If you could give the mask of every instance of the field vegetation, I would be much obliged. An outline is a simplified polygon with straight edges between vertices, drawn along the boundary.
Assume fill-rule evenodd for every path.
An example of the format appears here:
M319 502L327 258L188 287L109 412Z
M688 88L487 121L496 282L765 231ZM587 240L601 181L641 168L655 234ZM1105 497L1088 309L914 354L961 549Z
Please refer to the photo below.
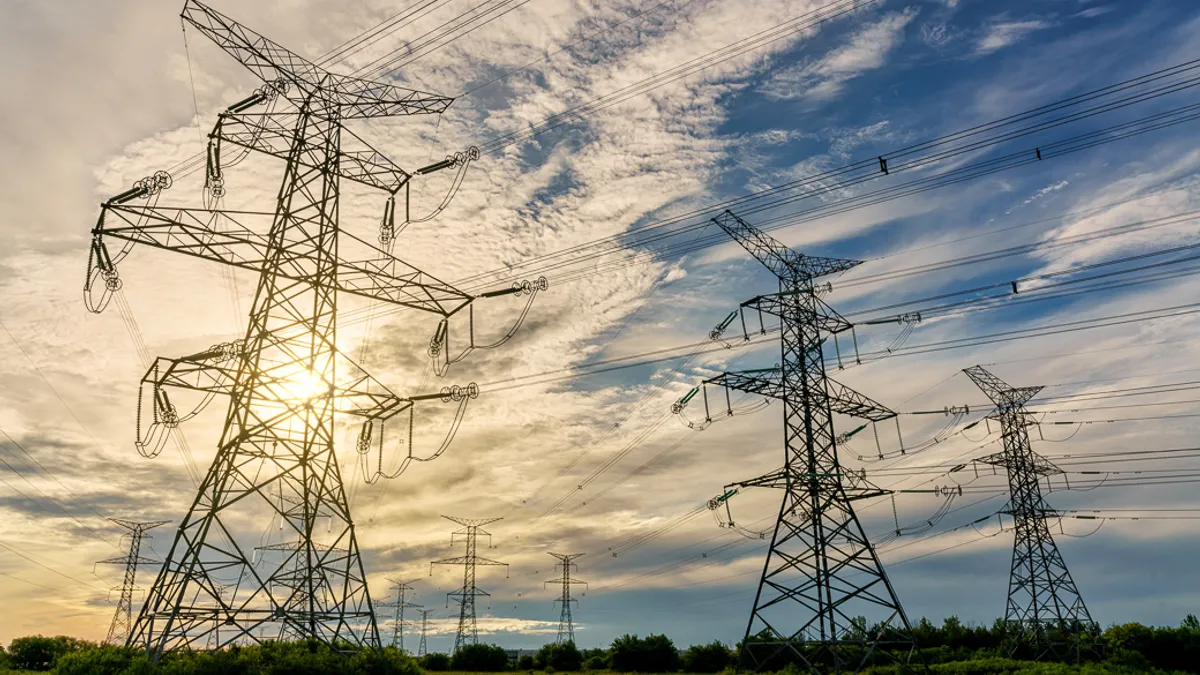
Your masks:
M623 635L606 648L579 649L573 644L546 644L534 655L512 662L504 648L487 644L471 645L452 655L433 653L417 659L395 648L344 654L318 642L268 643L209 652L167 654L155 665L138 649L100 645L75 638L34 636L17 638L0 651L0 673L53 673L57 675L400 675L515 672L551 675L558 673L732 673L737 667L737 647L716 642L679 649L666 635ZM1191 615L1178 627L1155 627L1132 623L1114 625L1093 637L1087 648L1054 660L1032 661L1018 649L1014 654L999 622L992 626L969 626L952 617L939 626L923 619L915 628L921 659L933 675L1069 675L1200 674L1200 621ZM873 659L865 672L871 675L890 675L903 671L883 659ZM798 675L805 671L787 662L776 664L781 675Z

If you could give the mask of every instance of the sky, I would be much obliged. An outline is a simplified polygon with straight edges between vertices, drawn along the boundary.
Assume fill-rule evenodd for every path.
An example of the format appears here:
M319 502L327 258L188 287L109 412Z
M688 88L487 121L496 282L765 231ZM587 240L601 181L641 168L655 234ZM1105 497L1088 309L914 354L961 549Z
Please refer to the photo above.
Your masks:
M1197 334L1190 256L1200 160L1192 121L1065 153L1060 142L1197 104L1192 87L902 170L904 159L849 186L827 172L1199 58L1197 7L1173 1L1049 0L873 2L821 23L799 21L824 1L653 0L600 2L531 0L437 49L410 51L473 3L450 1L327 66L457 99L444 114L347 123L399 165L413 170L476 145L485 149L453 191L453 170L413 179L412 221L398 237L395 255L438 278L478 292L545 275L548 282L513 339L433 374L426 351L438 318L342 297L339 346L395 392L412 396L471 381L481 385L447 451L393 479L365 484L352 420L339 424L339 453L373 596L386 596L389 578L415 579L415 601L433 609L430 650L448 650L456 624L444 594L458 587L460 571L428 564L454 555L447 516L494 519L487 556L510 565L481 571L480 639L518 648L553 640L558 618L552 552L580 553L577 642L596 647L623 633L665 633L681 645L741 639L765 551L753 532L770 526L780 495L759 490L737 495L729 506L745 537L708 512L680 521L732 482L774 470L782 460L780 407L735 397L735 415L706 426L696 401L676 417L670 407L707 376L777 363L775 332L745 342L738 324L712 342L708 333L745 299L777 290L774 278L713 226L651 241L663 219L704 224L712 204L807 179L786 204L733 207L796 251L865 261L831 282L823 300L856 323L925 308L920 323L858 325L859 366L842 335L842 367L826 346L832 377L899 412L903 456L892 421L858 434L840 449L843 462L890 490L964 486L933 527L878 547L908 617L991 623L1003 612L1012 535L1000 476L948 468L999 450L996 424L981 423L988 401L960 371L980 363L1013 386L1043 385L1033 448L1068 471L1049 480L1055 540L1097 622L1174 624L1200 609L1200 586L1191 572L1199 501L1188 482L1189 454L1148 452L1194 447ZM120 570L97 562L122 555L121 530L106 518L180 521L212 459L225 405L207 407L153 460L133 448L138 381L150 357L190 354L241 336L255 286L254 274L140 247L121 262L122 296L101 314L88 313L82 297L90 232L103 202L142 177L197 156L218 113L262 84L192 27L181 32L177 2L44 3L18 0L0 7L0 235L0 460L0 641L37 632L104 638ZM311 60L328 53L406 7L397 1L276 0L250 4L215 0L211 5ZM866 533L882 542L899 525L918 527L945 506L942 495L904 493L858 504ZM270 210L282 171L277 159L253 156L226 168L226 208ZM372 241L387 195L346 187L340 214L343 231ZM474 328L482 343L502 337L524 309L522 297L480 299ZM437 402L417 405L413 452L424 456L442 445L455 411ZM178 172L159 204L201 206L203 172ZM981 175L897 198L877 198L953 171ZM506 144L494 140L571 110L553 129ZM165 555L172 526L155 530L150 555ZM385 439L384 468L398 464L397 434ZM1088 275L1127 270L1085 294ZM966 404L968 415L912 415ZM988 305L932 308L989 294ZM1099 522L1070 517L1095 511L1116 518ZM1174 265L1132 273L1128 269L1166 260ZM1122 266L1087 266L1147 254ZM859 424L839 416L839 433Z

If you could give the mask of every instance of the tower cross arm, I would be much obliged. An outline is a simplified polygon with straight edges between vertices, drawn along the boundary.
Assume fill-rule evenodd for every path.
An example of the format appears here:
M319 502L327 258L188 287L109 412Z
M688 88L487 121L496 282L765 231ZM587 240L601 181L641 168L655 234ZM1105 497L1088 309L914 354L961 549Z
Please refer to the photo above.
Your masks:
M177 358L158 357L140 381L157 389L168 387L214 394L232 394L237 382L238 370L236 363L219 362L206 358L208 353L203 353ZM347 362L348 370L356 371L334 387L329 394L335 399L338 412L370 419L386 420L410 408L415 401L447 398L443 393L426 394L403 397L395 394L340 353L338 358ZM261 380L261 386L286 388L291 384L281 378ZM464 389L468 396L474 396L476 389L470 385ZM297 401L296 406L303 405L303 401Z
M295 243L284 249L274 249L267 237L246 226L245 222L274 217L274 213L217 211L206 209L110 203L104 205L100 219L93 231L93 248L103 248L105 237L146 245L261 273L268 271L284 278L301 281L314 280L311 271L318 263L321 255L318 241ZM472 296L347 233L342 233L343 237L354 239L374 252L376 259L350 262L339 261L331 283L337 290L389 303L447 316L463 308L473 300Z
M223 112L209 137L223 144L232 144L284 160L291 159L311 169L330 170L341 178L380 189L393 194L408 181L411 174L405 171L364 140L342 125L341 130L343 146L333 151L334 161L328 164L322 154L329 149L316 146L320 139L314 139L312 152L293 152L297 141L295 129L298 125L299 112L275 112L267 114Z
M811 256L797 253L736 215L727 209L724 213L712 219L718 226L772 272L777 278L789 280L811 280L815 278L848 270L860 264L861 261Z
M134 565L140 566L159 565L163 561L141 556L132 557L128 556L112 558L97 561L97 564L109 564L125 566Z
M1009 410L1019 408L1035 396L1043 387L1037 386L1014 388L981 366L977 365L966 369L962 371L1002 410Z
M297 103L308 104L315 99L323 107L335 109L340 118L352 118L441 113L453 102L453 98L400 88L393 85L330 72L271 40L196 0L187 0L180 16L264 82L282 82L288 84L286 95Z
M858 418L876 422L896 417L896 413L890 409L858 392L827 377L828 394L831 410L835 412Z
M782 399L785 395L785 388L782 373L779 368L767 368L734 372L727 372L704 381L703 384L710 384L775 399Z

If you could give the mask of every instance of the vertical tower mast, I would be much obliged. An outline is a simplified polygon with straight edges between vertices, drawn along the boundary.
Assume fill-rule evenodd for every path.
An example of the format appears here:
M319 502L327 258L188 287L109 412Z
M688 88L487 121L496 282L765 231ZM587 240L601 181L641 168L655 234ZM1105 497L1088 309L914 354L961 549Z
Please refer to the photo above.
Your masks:
M452 533L452 546L456 537L462 537L465 545L465 555L431 562L431 575L433 565L462 565L464 569L463 585L460 590L449 593L448 598L455 598L460 605L459 623L454 646L454 652L468 644L476 644L478 640L476 608L476 596L490 597L489 593L476 586L476 569L477 565L508 567L505 563L477 556L477 541L479 533L490 538L490 533L480 529L484 525L498 521L503 518L471 520L448 516L442 517L464 526L464 528Z
M222 112L210 137L207 186L213 200L222 195L221 148L230 144L282 160L285 167L272 212L158 206L158 195L172 183L163 171L103 204L93 235L86 296L93 311L101 311L121 285L116 266L136 243L255 271L260 278L243 339L179 359L157 359L141 382L153 388L153 426L171 428L181 421L164 388L171 387L230 397L224 427L216 454L127 641L147 648L156 658L163 650L217 648L233 643L294 636L354 647L380 645L356 534L334 450L334 415L347 414L363 418L368 441L372 425L412 410L415 400L460 401L477 397L477 387L447 387L439 394L399 397L337 350L337 296L343 292L440 316L439 339L444 339L445 321L477 298L536 290L530 284L473 297L339 228L340 181L353 181L388 194L384 220L389 240L393 237L395 194L408 184L409 174L343 126L346 121L374 117L442 113L453 99L330 72L195 0L186 0L182 19L225 50L265 83L255 94ZM263 522L276 522L289 540L254 556L252 545ZM339 249L347 240L370 257L347 261ZM458 165L455 158L418 170L424 173ZM114 257L105 244L113 238L123 245ZM99 298L89 294L102 281Z
M106 644L122 645L127 640L132 624L132 599L136 584L136 573L139 566L160 565L161 561L140 556L140 549L145 533L149 530L169 523L169 521L136 522L120 519L108 519L129 531L129 553L124 556L100 561L101 564L123 565L125 572L119 600L105 640Z
M430 609L421 609L421 636L417 654L418 657L426 655L427 651L427 643L428 621L429 616L434 612Z
M1033 657L1039 659L1048 654L1061 658L1074 651L1077 657L1085 642L1098 631L1052 537L1046 520L1057 515L1042 495L1040 479L1063 471L1032 450L1027 428L1036 423L1024 405L1043 388L1039 386L1014 388L979 365L963 370L997 407L988 417L1001 423L1003 451L975 461L1006 469L1010 488L1010 500L1006 511L1014 520L1015 535L1005 619L1006 628L1013 639L1012 650L1031 649Z
M561 584L561 594L559 599L554 601L560 604L560 618L556 640L558 644L575 641L571 603L579 602L571 597L571 589L573 585L580 585L587 586L587 582L572 578L572 571L578 567L573 561L586 554L563 554L550 552L549 554L560 561L555 566L563 571L560 579L548 580L544 584Z
M779 488L783 496L743 642L743 659L754 669L775 669L794 661L817 673L857 672L881 657L906 664L915 650L911 627L892 586L853 508L853 501L887 493L848 476L839 462L833 418L834 412L878 422L895 416L894 412L830 378L826 373L823 346L827 339L853 326L819 298L814 279L856 267L859 261L814 257L794 252L728 210L713 221L777 277L780 290L742 303L742 307L779 319L781 362L776 368L726 373L704 382L781 400L784 425L784 467L733 486ZM860 623L859 616L880 619L873 629Z

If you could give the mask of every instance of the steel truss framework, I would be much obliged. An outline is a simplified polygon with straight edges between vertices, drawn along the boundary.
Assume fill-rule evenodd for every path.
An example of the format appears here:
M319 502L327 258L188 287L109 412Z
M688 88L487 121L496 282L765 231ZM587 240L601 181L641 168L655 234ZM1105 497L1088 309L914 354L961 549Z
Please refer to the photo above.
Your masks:
M120 565L124 567L124 577L117 608L115 612L105 640L105 644L124 644L127 639L133 623L132 614L132 601L136 585L136 572L139 567L160 565L161 561L141 556L140 551L146 531L169 523L169 521L135 522L129 520L110 518L111 521L129 531L129 552L125 556L98 561L102 564Z
M1005 511L1013 518L1015 535L1005 619L1011 651L1028 651L1033 658L1081 656L1083 651L1096 651L1099 627L1092 619L1051 534L1047 520L1058 516L1043 497L1040 480L1044 477L1062 473L1061 469L1032 450L1028 428L1036 423L1024 405L1043 388L1039 386L1014 388L982 367L976 366L963 370L997 407L987 418L999 421L1002 433L1003 451L975 461L1006 469L1011 498Z
M390 580L394 594L394 600L378 603L378 607L393 609L393 617L389 622L392 629L390 645L404 650L404 628L412 623L405 618L407 608L419 608L423 606L407 601L408 593L414 590L411 582Z
M428 609L420 610L422 616L421 621L421 635L417 653L418 658L427 654L427 644L428 620L433 611L434 610Z
M273 212L255 213L157 206L157 195L172 183L163 171L103 204L93 235L87 287L103 282L103 298L89 307L100 312L120 286L116 265L133 244L142 244L257 272L260 276L244 339L180 359L158 359L142 380L153 387L155 422L179 422L166 394L167 386L230 397L225 423L216 454L129 635L127 644L145 646L155 657L165 650L214 648L267 639L308 638L347 648L379 646L380 640L355 531L334 450L335 412L380 421L409 410L417 400L474 397L478 388L454 389L424 396L397 396L337 350L337 295L344 292L449 318L477 298L510 293L506 290L473 297L364 242L369 260L343 260L338 245L350 236L339 229L340 180L355 181L388 193L388 208L411 176L344 127L345 120L443 112L453 99L331 73L197 1L187 0L181 17L239 61L266 84L222 114L210 136L208 183L212 196L218 196L221 143L237 145L283 160L284 172ZM285 543L257 551L247 544L266 521L279 524ZM121 241L122 252L111 256L105 242ZM259 116L245 112L269 101L272 105ZM419 173L454 165L449 159Z
M779 278L779 292L755 298L742 305L779 318L781 329L781 358L779 367L719 375L704 382L781 400L784 420L784 467L757 478L732 484L726 488L771 487L784 492L742 647L743 664L756 669L776 669L791 661L816 672L855 672L878 661L908 664L916 651L910 623L851 503L887 492L853 478L839 463L833 417L837 413L875 421L894 418L895 412L827 377L822 346L828 337L850 329L851 324L819 298L814 279L853 268L859 261L814 257L794 252L728 210L713 221ZM859 621L865 615L882 619L871 627Z
M480 534L490 538L491 534L479 528L485 525L501 520L502 518L472 520L448 516L442 517L464 526L463 529L453 532L451 538L452 546L460 537L465 545L465 555L431 562L431 574L434 565L462 565L464 569L463 585L460 589L447 594L447 604L451 598L460 604L459 620L454 647L454 653L466 645L478 643L476 604L476 597L491 597L488 593L476 585L476 566L509 566L505 563L477 556L477 541Z
M572 561L586 554L563 554L551 552L548 554L560 561L556 564L556 569L561 569L561 578L548 580L543 584L556 584L561 586L561 595L555 602L560 604L560 617L556 640L559 645L568 642L574 643L575 639L571 603L578 603L578 600L571 598L571 587L576 586L587 586L587 582L572 577L572 572L577 569L577 565Z

